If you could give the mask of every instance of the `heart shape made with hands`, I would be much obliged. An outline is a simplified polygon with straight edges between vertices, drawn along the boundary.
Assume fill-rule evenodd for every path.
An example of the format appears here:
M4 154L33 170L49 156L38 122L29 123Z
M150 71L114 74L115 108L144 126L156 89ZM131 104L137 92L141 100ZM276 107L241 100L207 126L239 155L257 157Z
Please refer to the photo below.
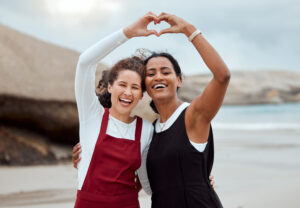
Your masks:
M126 34L128 38L134 37L145 36L154 35L159 36L166 33L182 33L182 29L186 24L187 22L177 16L164 13L158 16L151 12L150 12L126 28L124 29Z
M181 24L186 22L185 21L177 16L165 13L162 13L159 15L158 16L152 12L148 12L141 20L144 24L145 27L145 23L147 24L145 29L147 30L147 34L154 34L158 36L165 33L176 33L181 32L178 26L183 25ZM148 27L149 25L149 29ZM159 33L158 31L159 29Z
M156 31L160 36L161 34L161 32L167 30L165 29L170 29L172 27L169 23L164 20L161 21L157 23L154 22L154 20L150 22L147 27L147 30L151 30L149 31L153 30Z

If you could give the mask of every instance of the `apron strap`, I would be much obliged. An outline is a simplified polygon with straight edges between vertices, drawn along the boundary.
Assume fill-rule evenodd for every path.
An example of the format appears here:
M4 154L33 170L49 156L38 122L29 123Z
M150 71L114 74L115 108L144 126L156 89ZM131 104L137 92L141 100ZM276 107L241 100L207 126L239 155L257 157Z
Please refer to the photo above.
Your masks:
M142 127L143 122L141 118L137 116L136 128L135 135L135 141L140 142Z
M104 138L102 137L105 136L108 124L109 116L109 109L107 108L105 108L105 111L102 119L100 131L100 138Z

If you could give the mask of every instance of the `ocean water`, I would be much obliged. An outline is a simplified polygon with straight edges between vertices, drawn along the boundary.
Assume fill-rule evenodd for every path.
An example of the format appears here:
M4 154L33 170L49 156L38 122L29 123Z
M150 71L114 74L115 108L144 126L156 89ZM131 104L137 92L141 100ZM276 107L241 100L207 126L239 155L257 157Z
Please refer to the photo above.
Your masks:
M215 129L226 130L276 130L300 130L300 103L293 103L291 104L269 105L262 105L240 106L222 106L220 110L214 119L212 123Z

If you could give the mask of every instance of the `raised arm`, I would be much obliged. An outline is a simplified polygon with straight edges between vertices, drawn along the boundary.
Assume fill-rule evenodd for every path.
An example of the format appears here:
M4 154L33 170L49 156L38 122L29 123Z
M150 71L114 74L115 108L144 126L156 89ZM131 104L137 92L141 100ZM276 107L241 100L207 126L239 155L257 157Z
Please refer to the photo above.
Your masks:
M192 43L213 75L212 79L205 88L202 94L197 97L193 100L191 104L188 108L186 114L186 118L187 130L190 138L197 138L201 137L201 142L205 142L207 139L209 128L210 123L213 118L221 107L229 82L230 78L230 73L227 67L219 55L216 51L203 36L200 32L192 39ZM184 34L189 37L197 30L196 27L189 23L183 19L173 15L162 13L159 17L159 21L165 21L171 25L171 27L164 30L159 33L160 35L166 33L180 33ZM201 132L205 132L204 134Z
M141 36L148 36L152 34L158 35L156 31L147 29L148 24L153 21L157 23L158 19L152 12L148 12L148 13L129 26L114 33L101 40L97 43L89 48L84 52L80 55L79 60L77 65L75 81L75 92L76 98L79 114L79 118L81 122L86 121L90 117L101 111L103 112L103 107L101 106L95 93L95 74L98 62L102 59L116 48L126 41L130 38Z
M103 58L117 47L123 43L128 39L124 34L122 30L120 30L103 39L98 42L94 45L89 48L80 55L77 66L75 80L75 92L80 122L84 122L89 118L99 113L104 112L103 107L101 106L95 93L95 74L98 63Z

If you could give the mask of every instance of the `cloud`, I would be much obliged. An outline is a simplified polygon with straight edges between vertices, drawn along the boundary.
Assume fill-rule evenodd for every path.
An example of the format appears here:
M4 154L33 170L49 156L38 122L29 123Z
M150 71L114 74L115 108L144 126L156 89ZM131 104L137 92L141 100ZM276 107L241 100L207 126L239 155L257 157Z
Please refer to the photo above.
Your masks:
M160 1L156 0L150 1L128 0L124 1L118 0L95 0L95 6L88 14L76 17L69 15L62 16L51 14L47 11L44 0L12 0L8 1L0 0L0 22L34 36L50 42L82 51L103 37L118 29L126 26L148 11L152 11L158 14L163 11L175 14L184 18L199 28L218 51L231 69L256 69L271 68L300 70L300 43L298 35L300 34L300 2L293 0L279 0L275 1L267 0L262 1L256 0L239 1L233 0L222 1L218 0L207 1L191 0L182 1L174 0ZM166 35L160 38L143 38L131 40L119 49L117 54L112 54L104 60L111 63L134 52L136 48L142 47L154 50L167 50L178 58L179 62L187 69L187 73L198 73L206 68L193 47L183 35ZM104 6L106 2L111 2L110 8ZM119 5L115 10L113 6Z

